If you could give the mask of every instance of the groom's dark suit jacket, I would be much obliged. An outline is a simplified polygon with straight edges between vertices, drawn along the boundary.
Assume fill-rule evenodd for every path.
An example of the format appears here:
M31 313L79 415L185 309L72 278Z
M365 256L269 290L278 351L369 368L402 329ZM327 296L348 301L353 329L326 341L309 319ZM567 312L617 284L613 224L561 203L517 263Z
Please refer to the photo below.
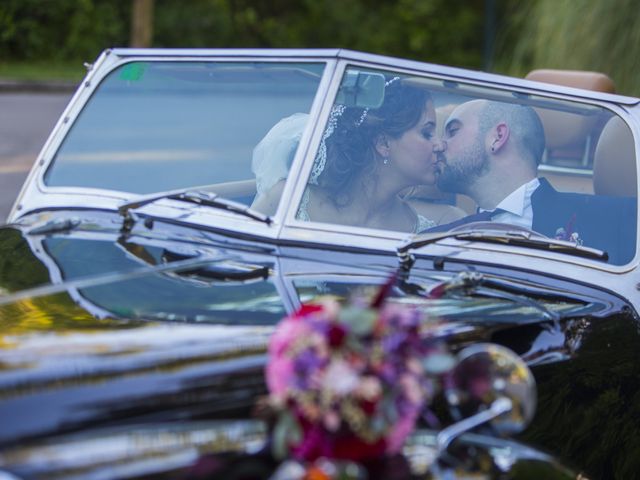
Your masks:
M606 251L609 255L609 264L623 264L629 262L635 254L636 236L636 198L603 196L561 192L556 191L545 178L539 178L540 184L531 197L533 213L532 229L551 238L555 238L560 228L564 229L566 235L576 232L585 246ZM445 225L440 225L427 230L425 232L442 232L477 219L476 214Z
M609 255L609 262L615 264L624 264L631 260L635 254L636 236L637 203L636 198L603 196L561 192L556 191L545 178L539 178L540 185L532 195L533 222L532 230L553 238L559 228L578 233L584 245L606 251Z

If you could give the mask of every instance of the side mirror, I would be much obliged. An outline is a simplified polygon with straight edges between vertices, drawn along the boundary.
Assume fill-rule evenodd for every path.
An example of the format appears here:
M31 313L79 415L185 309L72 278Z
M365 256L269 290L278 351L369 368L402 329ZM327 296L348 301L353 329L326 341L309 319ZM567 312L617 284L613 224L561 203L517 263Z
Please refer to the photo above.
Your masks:
M377 108L381 106L384 100L385 82L384 74L360 71L351 69L346 71L337 95L336 103L345 105L350 107L371 108Z
M444 392L453 417L461 420L438 433L437 443L440 451L444 451L457 436L483 423L490 423L499 434L512 435L524 430L534 416L537 396L535 380L530 370L519 356L507 348L496 344L480 343L463 349L458 355L458 363L454 369L450 386Z

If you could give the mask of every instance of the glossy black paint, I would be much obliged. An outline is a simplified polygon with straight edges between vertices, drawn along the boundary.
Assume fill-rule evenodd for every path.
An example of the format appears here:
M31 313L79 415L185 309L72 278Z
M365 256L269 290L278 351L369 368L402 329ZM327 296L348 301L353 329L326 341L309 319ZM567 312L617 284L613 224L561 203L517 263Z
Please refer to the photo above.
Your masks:
M378 287L396 267L395 257L327 252L321 263L314 260L317 252L309 252L305 261L317 268L289 275L283 260L304 257L304 250L275 252L272 246L244 243L233 249L225 238L214 236L193 243L195 232L156 222L152 232L124 236L98 213L96 222L67 231L33 235L25 225L0 228L0 329L0 455L18 447L34 448L63 434L100 432L101 428L150 426L191 422L250 418L257 399L265 393L263 374L266 341L273 325L296 304L284 298L288 295L310 296L323 292L346 295L356 287L366 292ZM629 478L640 469L636 455L639 446L636 433L640 428L640 338L636 317L621 299L597 289L560 279L473 265L475 269L505 283L505 290L542 302L546 308L559 312L559 320L545 318L544 311L503 298L488 298L479 292L460 291L448 298L427 301L415 293L434 284L432 261L422 260L393 294L418 305L427 315L437 312L442 322L441 334L455 350L476 341L492 341L513 349L531 365L538 384L538 410L532 424L517 440L551 454L578 471L599 478ZM437 275L454 275L470 265L447 261ZM513 478L531 478L525 472L524 459L513 466ZM351 276L353 266L359 267L359 276Z

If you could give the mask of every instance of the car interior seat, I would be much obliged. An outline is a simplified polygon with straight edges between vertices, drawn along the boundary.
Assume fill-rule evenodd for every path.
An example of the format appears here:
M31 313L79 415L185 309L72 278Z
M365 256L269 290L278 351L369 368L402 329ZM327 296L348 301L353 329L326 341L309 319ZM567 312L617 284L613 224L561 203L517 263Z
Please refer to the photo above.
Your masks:
M614 116L607 123L601 133L595 150L593 172L593 179L594 193L600 195L620 196L633 197L637 195L637 177L634 139L630 129L620 117Z
M619 117L605 118L600 115L581 115L567 112L537 109L544 127L547 147L541 164L543 172L558 189L605 195L627 196L636 195L636 171L633 136L624 122ZM530 72L526 77L530 80L608 93L615 93L615 84L607 75L597 72L543 69ZM558 173L552 171L553 167L566 167L588 171L593 168L592 180L583 176Z
M547 149L541 163L564 167L588 167L593 149L594 129L598 120L597 116L582 115L566 112L542 109L536 109L544 126ZM613 81L607 76L598 72L563 70L540 69L531 72L524 78L531 80L547 83L610 93L614 93L615 89Z

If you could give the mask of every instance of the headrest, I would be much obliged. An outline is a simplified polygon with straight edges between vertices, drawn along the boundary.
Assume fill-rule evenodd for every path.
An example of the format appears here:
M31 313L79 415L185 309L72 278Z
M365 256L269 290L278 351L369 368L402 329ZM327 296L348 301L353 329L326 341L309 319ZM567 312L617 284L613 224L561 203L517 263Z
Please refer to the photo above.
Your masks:
M546 147L551 150L558 148L568 147L578 144L584 144L586 138L589 134L594 126L596 120L595 116L587 116L566 112L533 107L542 122L544 131Z
M615 84L607 75L598 72L548 69L540 69L532 71L526 75L526 79L540 82L560 85L607 93L615 93Z
M594 173L593 177L594 187L594 193L602 195L623 196L634 197L637 193L637 179L634 141L633 136L629 128L621 118L615 116L609 120L603 129L597 144L594 157Z
M583 143L595 125L596 118L564 112L539 109L536 110L543 124L547 149L554 149ZM597 72L547 69L540 69L529 72L525 78L529 80L584 89L609 93L615 93L614 82L605 74Z

